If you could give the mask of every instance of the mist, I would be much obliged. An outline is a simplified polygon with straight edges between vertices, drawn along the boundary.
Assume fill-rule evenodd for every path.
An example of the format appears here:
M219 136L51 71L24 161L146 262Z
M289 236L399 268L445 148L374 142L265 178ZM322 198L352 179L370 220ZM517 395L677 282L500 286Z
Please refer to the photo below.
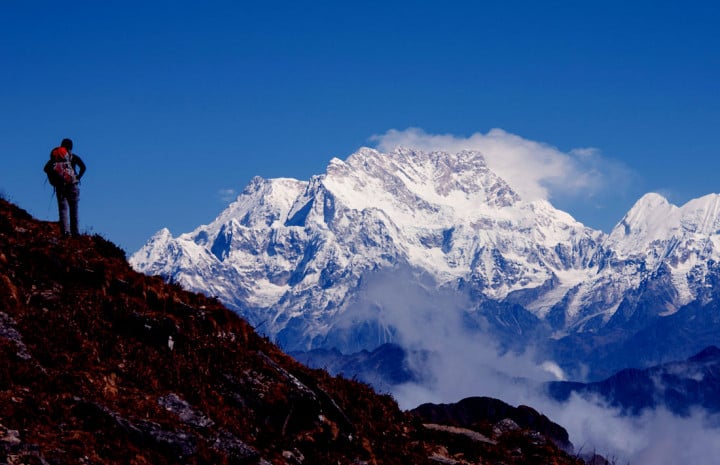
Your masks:
M686 417L677 416L663 408L643 411L641 415L635 417L623 415L618 409L609 407L599 399L588 399L574 396L566 403L560 404L541 398L533 399L545 414L568 430L576 449L585 452L596 452L619 464L631 463L667 465L686 464L695 464L704 465L717 464L720 451L720 418L701 410L696 410Z
M618 464L650 463L664 465L687 463L704 465L717 463L720 452L720 418L698 410L685 417L679 417L664 409L645 411L634 417L627 416L597 398L584 398L574 395L565 403L557 402L544 395L544 382L563 379L565 375L555 362L538 357L538 352L530 348L521 353L501 353L500 344L488 333L466 324L471 297L455 290L439 290L429 277L408 268L399 267L391 272L379 272L366 278L360 303L352 308L353 319L382 315L382 325L391 328L396 342L406 349L408 368L419 375L420 381L396 386L390 391L403 409L411 409L423 403L452 403L471 396L485 396L497 398L513 405L529 405L567 429L577 453L598 453Z

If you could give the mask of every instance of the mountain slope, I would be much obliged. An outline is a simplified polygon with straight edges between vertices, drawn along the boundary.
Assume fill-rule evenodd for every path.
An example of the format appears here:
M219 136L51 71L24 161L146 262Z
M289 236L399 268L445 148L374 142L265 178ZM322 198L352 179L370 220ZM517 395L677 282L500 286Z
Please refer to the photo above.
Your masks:
M61 239L56 223L39 222L5 200L0 200L0 359L0 463L103 464L239 464L360 463L377 464L448 463L447 434L423 427L415 417L400 411L391 397L377 395L366 385L305 368L284 353L217 301L132 271L125 259L124 252L99 236ZM472 463L527 463L525 454L515 455L515 448L500 436L487 443L468 445L457 454L474 453ZM541 444L528 432L518 447L551 462L566 464L578 463L549 442Z
M566 401L573 392L585 396L600 396L611 405L620 408L626 413L638 414L647 409L665 408L672 412L682 415L688 415L692 409L700 408L711 413L720 413L720 400L717 395L720 390L720 349L711 346L685 361L669 363L641 370L637 369L629 369L623 370L603 381L592 383L553 382L548 385L548 391L551 397L560 401Z

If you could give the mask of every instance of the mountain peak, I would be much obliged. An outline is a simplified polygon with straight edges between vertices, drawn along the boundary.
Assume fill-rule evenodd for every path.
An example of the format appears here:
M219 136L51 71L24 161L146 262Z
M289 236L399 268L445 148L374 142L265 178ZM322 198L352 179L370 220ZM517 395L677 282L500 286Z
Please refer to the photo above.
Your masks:
M150 240L152 241L161 242L166 242L172 239L173 237L169 229L167 228L162 228L152 236Z
M669 203L665 197L656 193L649 193L641 197L611 232L608 243L621 255L631 255L647 249L652 241L667 240L674 233L678 207Z
M641 197L636 203L638 204L651 206L654 205L669 204L668 200L661 194L656 192L648 192Z
M701 362L712 361L717 363L718 360L720 360L720 350L717 346L713 345L714 346L709 346L689 359L692 361L697 362Z
M652 227L664 222L667 218L668 213L672 212L678 208L670 203L665 197L657 193L647 193L640 198L626 215L621 222L628 228L633 229L641 227Z
M349 207L358 210L379 207L389 211L419 207L421 209L452 208L463 213L484 208L500 208L512 205L520 200L518 194L512 190L508 184L488 168L483 155L476 151L464 151L453 153L437 151L427 152L403 147L399 147L388 153L382 153L374 149L362 148L347 158L345 162L335 159L331 161L323 181L326 187Z
M641 197L626 215L620 223L626 235L661 230L668 231L667 227L680 228L692 232L701 232L707 234L715 234L720 228L720 194L709 194L689 201L680 207L673 205L662 195L655 193L649 193Z
M651 248L664 247L671 241L692 240L692 234L717 235L720 231L720 194L711 194L689 201L680 208L668 202L666 198L656 193L650 193L643 196L624 217L613 230L609 238L608 244L621 256L631 256Z
M720 194L709 194L704 196L690 201L681 207L682 215L681 220L681 227L686 231L692 233L699 233L703 234L716 235L720 233Z

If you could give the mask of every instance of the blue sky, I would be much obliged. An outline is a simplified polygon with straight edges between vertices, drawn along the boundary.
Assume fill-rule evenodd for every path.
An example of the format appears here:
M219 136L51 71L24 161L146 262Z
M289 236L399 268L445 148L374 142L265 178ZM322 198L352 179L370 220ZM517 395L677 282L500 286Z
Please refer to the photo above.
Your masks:
M608 231L644 192L658 191L677 204L720 190L720 27L720 7L716 2L448 1L285 2L281 1L65 1L5 0L0 17L0 55L5 66L0 76L0 134L4 143L0 184L1 193L41 219L55 219L57 210L41 169L50 149L68 136L89 167L81 192L81 228L106 236L131 253L162 226L179 235L213 219L228 204L221 191L240 191L253 176L307 178L323 172L331 157L345 158L362 146L380 146L409 139L470 141L501 128L507 140L540 145L576 166L564 175L574 180L589 174L595 181L572 190L550 188L549 200L589 226Z

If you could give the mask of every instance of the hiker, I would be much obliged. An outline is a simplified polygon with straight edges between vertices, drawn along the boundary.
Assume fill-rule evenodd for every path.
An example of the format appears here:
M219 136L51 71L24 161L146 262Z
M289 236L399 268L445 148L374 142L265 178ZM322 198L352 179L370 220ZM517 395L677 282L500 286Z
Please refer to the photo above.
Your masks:
M43 168L50 183L54 188L58 204L60 226L63 236L79 236L78 221L79 183L86 170L86 166L80 157L72 152L73 144L72 139L64 138L59 146L53 149L50 154L50 158Z

